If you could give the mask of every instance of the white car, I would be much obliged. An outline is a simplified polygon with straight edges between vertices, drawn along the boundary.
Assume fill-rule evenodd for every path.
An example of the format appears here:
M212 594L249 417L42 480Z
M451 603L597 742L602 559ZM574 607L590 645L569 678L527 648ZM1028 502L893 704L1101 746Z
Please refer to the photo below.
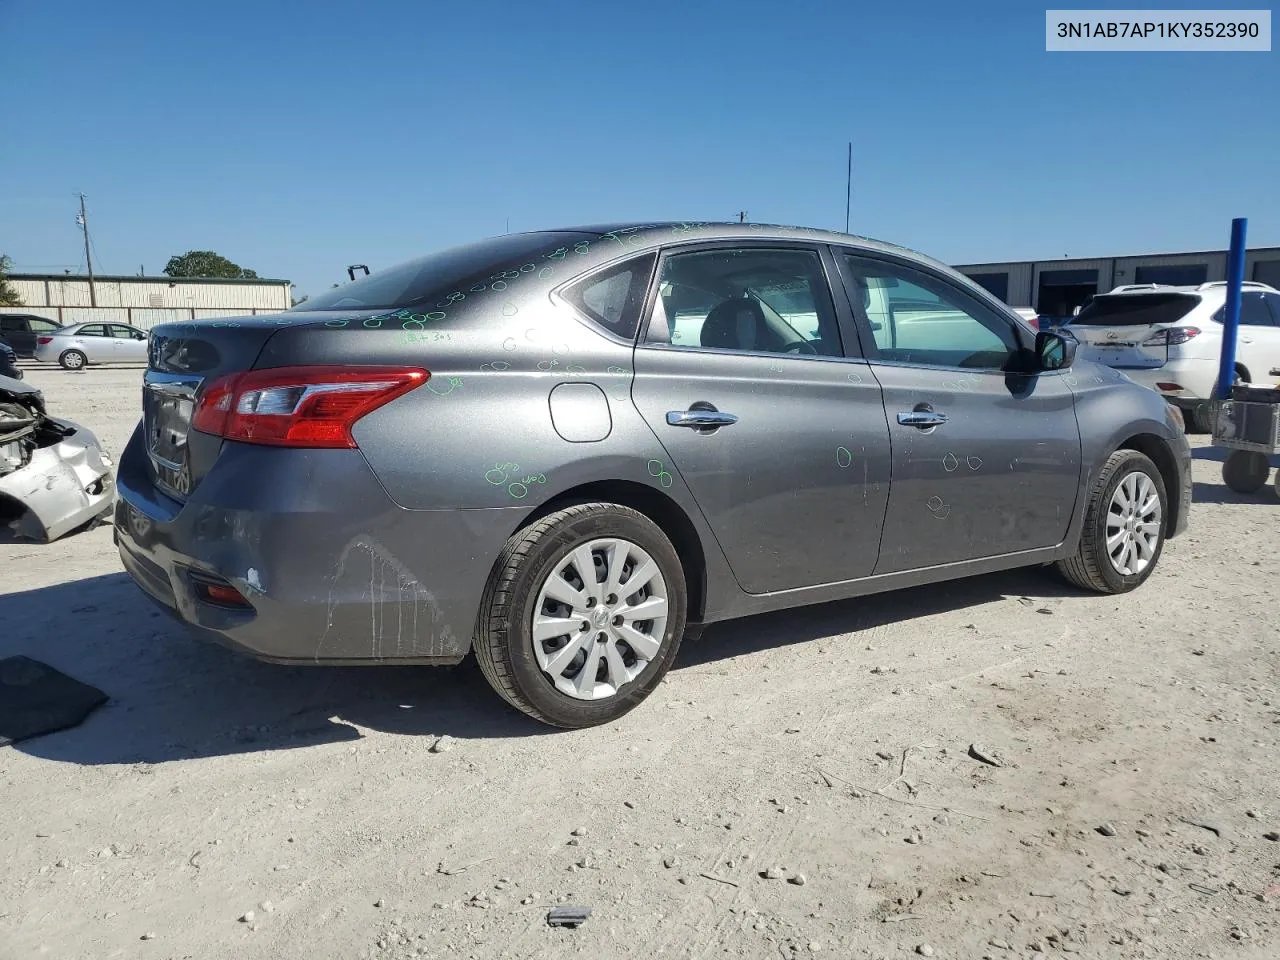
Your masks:
M1096 297L1066 327L1081 343L1079 355L1124 371L1128 377L1155 390L1188 413L1188 426L1204 433L1211 429L1209 404L1217 382L1226 294L1225 280L1192 286L1126 285ZM1247 281L1243 287L1235 373L1243 383L1269 381L1273 371L1280 367L1280 292L1265 284Z

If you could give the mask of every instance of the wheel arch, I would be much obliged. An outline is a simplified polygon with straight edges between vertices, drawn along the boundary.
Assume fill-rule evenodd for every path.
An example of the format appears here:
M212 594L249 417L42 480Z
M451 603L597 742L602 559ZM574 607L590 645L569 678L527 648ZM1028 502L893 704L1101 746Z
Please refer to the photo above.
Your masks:
M687 620L694 623L704 619L707 596L707 564L703 544L695 526L683 508L668 496L645 484L622 480L607 480L583 484L568 489L542 504L523 519L513 533L529 526L550 513L577 504L593 502L613 503L636 510L658 525L674 546L681 562L688 596Z
M1166 530L1177 530L1183 506L1178 495L1179 485L1179 476L1176 460L1166 441L1158 435L1147 433L1140 433L1131 436L1120 443L1117 448L1131 450L1144 454L1156 465L1165 487L1167 516Z

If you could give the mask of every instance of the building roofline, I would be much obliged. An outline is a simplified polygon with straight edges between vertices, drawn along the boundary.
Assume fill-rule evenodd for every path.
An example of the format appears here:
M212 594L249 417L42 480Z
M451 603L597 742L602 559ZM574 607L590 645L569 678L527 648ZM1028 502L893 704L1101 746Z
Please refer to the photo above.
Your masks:
M199 284L254 285L292 285L287 280L266 278L246 279L190 277L146 276L98 275L93 276L94 282L132 283ZM88 282L89 278L87 274L8 273L7 278L12 280L47 281L69 281Z
M954 269L978 267L993 267L1032 264L1060 263L1067 264L1086 261L1126 260L1162 257L1188 257L1226 255L1229 251L1225 249L1212 249L1212 250L1156 252L1074 257L1057 259L1049 258L990 261L974 262L954 265ZM1280 254L1280 246L1246 247L1246 254L1272 253Z

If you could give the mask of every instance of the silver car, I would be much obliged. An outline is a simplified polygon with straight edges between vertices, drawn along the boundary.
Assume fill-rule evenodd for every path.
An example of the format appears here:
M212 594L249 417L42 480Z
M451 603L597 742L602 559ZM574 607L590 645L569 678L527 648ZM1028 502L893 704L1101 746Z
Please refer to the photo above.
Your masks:
M1075 359L1075 338L1032 330L1009 308L953 269L902 248L844 234L752 224L677 223L598 226L510 235L434 254L333 289L284 314L155 326L142 398L142 419L119 462L114 530L124 567L146 594L205 636L267 660L316 664L453 664L472 654L499 695L539 721L576 728L616 719L653 692L677 654L707 623L1027 565L1054 564L1077 587L1112 595L1137 588L1155 571L1165 540L1185 530L1191 501L1190 452L1177 410L1111 368Z
M129 324L100 322L88 322L70 325L36 337L35 359L45 362L57 362L65 369L78 370L89 364L126 363L146 363L148 333Z

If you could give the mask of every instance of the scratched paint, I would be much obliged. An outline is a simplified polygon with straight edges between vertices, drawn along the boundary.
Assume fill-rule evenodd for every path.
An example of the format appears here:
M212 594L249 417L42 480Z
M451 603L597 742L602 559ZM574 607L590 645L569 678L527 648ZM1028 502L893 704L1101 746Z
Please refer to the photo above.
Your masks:
M673 483L673 476L665 467L663 461L654 459L650 459L647 464L647 471L650 476L658 480L661 486L665 488L670 488Z
M938 519L945 519L950 515L951 509L950 505L946 503L939 497L935 495L929 498L926 505L933 516Z
M388 548L369 535L363 533L347 543L336 563L329 587L325 630L317 644L314 660L323 660L326 648L337 642L343 644L339 656L354 656L353 644L367 645L370 657L381 658L442 656L456 647L452 630L445 624L437 599ZM356 627L354 617L346 630L335 625L335 614L339 606L358 608L361 601L349 599L363 596L368 616L367 626Z

